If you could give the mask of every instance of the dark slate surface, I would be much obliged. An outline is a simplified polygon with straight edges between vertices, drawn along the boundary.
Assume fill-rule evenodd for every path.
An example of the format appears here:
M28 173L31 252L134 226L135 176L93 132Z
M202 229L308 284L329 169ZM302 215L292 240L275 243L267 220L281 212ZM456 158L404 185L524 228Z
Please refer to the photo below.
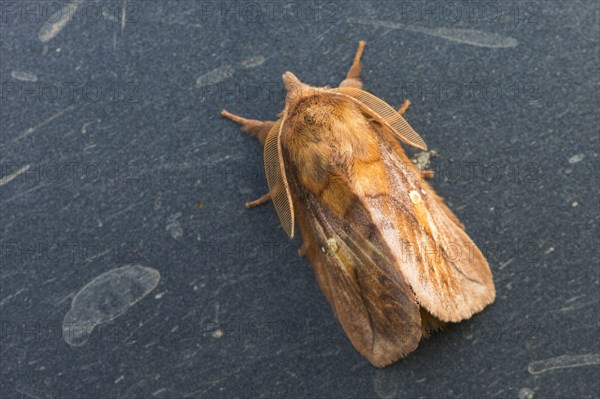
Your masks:
M1 393L10 398L343 397L404 397L599 398L598 211L599 7L596 1L575 2L541 1L500 3L346 2L279 2L145 1L122 0L96 3L33 2L1 2L1 42L2 124L0 150L1 279ZM308 84L335 85L344 77L359 39L367 39L363 75L367 89L395 105L408 97L414 102L407 119L439 155L432 163L439 176L432 183L454 209L491 262L497 289L497 301L482 313L427 340L407 358L384 370L375 369L351 347L319 289L308 264L295 254L300 241L287 241L270 204L248 212L241 204L266 192L259 145L217 114L223 108L258 119L272 119L283 105L281 74L290 69ZM96 325L89 337L80 326Z

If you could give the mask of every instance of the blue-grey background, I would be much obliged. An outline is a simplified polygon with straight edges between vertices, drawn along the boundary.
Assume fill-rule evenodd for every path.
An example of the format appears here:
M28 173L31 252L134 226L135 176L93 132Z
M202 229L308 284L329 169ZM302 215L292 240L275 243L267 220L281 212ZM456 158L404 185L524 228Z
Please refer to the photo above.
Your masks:
M1 2L1 137L0 141L1 291L0 393L9 398L344 397L418 398L599 398L599 298L598 245L599 7L596 1L445 2L129 1L86 2ZM336 85L344 78L359 40L366 39L363 74L366 89L397 107L407 96L413 103L406 118L438 154L430 166L438 173L432 183L463 221L469 233L489 259L497 288L497 301L485 311L426 340L409 356L383 371L374 368L352 348L316 284L309 264L295 253L301 242L286 239L271 204L247 211L242 204L267 192L260 145L218 114L222 108L256 119L273 119L283 106L281 74L288 69L312 85ZM69 319L98 323L82 346L68 343ZM160 281L118 279L135 264L160 274Z

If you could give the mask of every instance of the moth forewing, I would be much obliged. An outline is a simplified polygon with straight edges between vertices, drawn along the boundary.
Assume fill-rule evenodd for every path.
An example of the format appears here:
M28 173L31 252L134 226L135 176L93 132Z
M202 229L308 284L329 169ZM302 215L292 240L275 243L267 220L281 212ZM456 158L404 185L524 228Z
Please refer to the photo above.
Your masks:
M389 245L399 250L393 253L397 256L396 264L409 283L419 304L439 320L456 322L464 319L481 310L495 299L495 291L489 266L481 252L465 232L463 227L456 217L429 185L421 179L415 166L408 159L400 146L388 132L379 128L382 141L382 156L392 188L390 202L396 205L397 210L391 218L394 234L387 234ZM452 247L459 249L459 254L450 255Z

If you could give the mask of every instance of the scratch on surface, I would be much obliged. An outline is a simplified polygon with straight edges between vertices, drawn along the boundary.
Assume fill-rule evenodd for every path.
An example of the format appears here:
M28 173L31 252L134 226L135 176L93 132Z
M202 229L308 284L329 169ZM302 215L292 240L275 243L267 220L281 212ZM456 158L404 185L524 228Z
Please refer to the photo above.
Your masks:
M129 211L135 207L140 205L141 204L145 201L141 201L136 203L132 204L127 207L109 215L103 220L100 220L101 225L102 224L119 216Z
M140 321L138 325L125 339L124 339L120 341L126 344L131 344L135 342L129 342L130 338L140 330L142 329L144 325L156 318L158 316L158 312L145 321Z
M98 119L97 121L92 121L84 123L81 129L81 133L83 134L87 134L87 127L95 122L99 122L102 120Z
M26 385L20 382L17 382L14 388L16 391L30 398L39 399L51 399L52 395L48 392L42 390L32 386Z
M388 21L375 20L358 18L348 18L347 22L380 27L391 29L401 29L413 32L421 33L455 42L479 47L494 48L508 48L515 47L519 44L516 39L498 34L477 30L470 29L450 28L438 27L440 28L428 28Z
M23 196L28 194L39 189L47 186L49 184L39 184L29 189L19 193L1 202L0 201L0 205L3 205Z
M6 297L0 301L0 307L2 306L13 298L18 296L19 295L24 291L25 291L25 288L20 288L18 291L13 294L11 294Z
M324 36L328 33L337 26L335 25L333 25L328 28L322 33L316 36L314 40L312 41L315 42L318 40L318 41L322 41Z
M569 306L565 306L560 309L561 312L570 312L572 311L581 309L598 303L598 299L594 299L592 300L576 303L574 304ZM564 303L568 303L572 301L567 301Z
M261 65L267 60L261 55L256 55L248 58L242 61L242 66L247 69L256 67Z
M196 80L196 87L203 87L209 85L215 84L230 78L233 76L234 69L231 65L226 65L212 70L200 76Z
M204 389L198 389L187 393L183 396L184 398L193 397L202 397L202 395L210 390L217 384L227 379L231 376L238 374L240 373L229 373L219 378L211 380L211 381L204 382L199 385L200 386L208 385L208 388Z
M16 70L11 71L11 75L14 79L22 81L36 82L39 78L34 74L29 72Z
M531 362L528 366L528 372L533 375L542 373L550 370L568 368L587 366L600 364L600 356L599 352L594 354L576 355L565 355L543 360Z
M13 143L18 141L32 134L42 127L65 114L65 113L70 111L75 107L72 105L60 111L53 115L36 125L27 129L18 136L10 142Z
M502 270L507 266L511 264L514 260L514 258L512 258L504 262L499 265L499 269Z
M8 183L14 179L18 176L30 169L31 165L30 164L26 164L13 173L0 179L0 186L2 186Z
M52 14L44 23L40 29L38 35L39 40L43 42L48 42L58 34L67 24L72 18L82 0L76 0L64 6L59 10Z
M111 249L109 248L90 257L86 259L86 261L87 263L92 262L99 258L100 258L110 252L111 252Z
M571 303L576 301L581 298L585 298L585 295L578 295L569 299L565 300L565 303Z
M117 52L117 42L118 44L116 29L113 33L112 38L112 43L113 51Z
M126 17L127 1L125 0L122 7L121 18L121 32L124 32L126 24Z
M167 392L167 388L163 387L161 387L161 388L151 393L152 396L157 396L165 392Z

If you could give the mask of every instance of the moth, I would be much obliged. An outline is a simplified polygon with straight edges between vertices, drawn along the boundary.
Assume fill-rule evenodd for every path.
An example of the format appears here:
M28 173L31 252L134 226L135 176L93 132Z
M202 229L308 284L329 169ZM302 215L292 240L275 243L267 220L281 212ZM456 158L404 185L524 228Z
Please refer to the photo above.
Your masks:
M402 116L410 104L407 99L398 111L379 98L363 90L360 77L361 59L366 42L360 41L352 64L345 78L337 88L312 86L302 83L292 72L284 72L283 79L287 93L283 110L275 121L262 121L244 118L223 110L221 115L241 124L241 129L255 137L264 145L264 163L269 193L245 205L249 208L272 201L284 231L292 238L297 223L303 240L298 254L307 257L315 272L317 281L353 346L375 366L384 367L416 349L420 340L449 322L457 322L469 318L495 300L495 289L490 268L484 256L466 233L463 225L424 179L429 173L421 173L408 158L398 141L426 151L427 145Z

